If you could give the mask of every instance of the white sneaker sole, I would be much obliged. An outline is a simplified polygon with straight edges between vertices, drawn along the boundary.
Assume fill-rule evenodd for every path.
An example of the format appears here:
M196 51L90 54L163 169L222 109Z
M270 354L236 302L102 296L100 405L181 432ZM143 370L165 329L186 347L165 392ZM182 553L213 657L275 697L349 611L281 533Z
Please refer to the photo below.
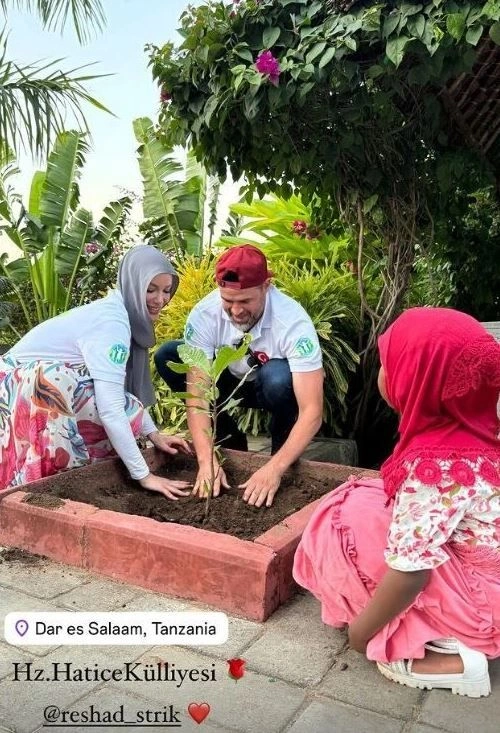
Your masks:
M491 690L491 686L488 672L479 679L463 679L458 674L454 680L455 675L430 675L426 676L413 673L400 674L382 663L377 663L377 666L382 675L394 682L413 688L424 689L450 689L453 694L477 698L490 695Z

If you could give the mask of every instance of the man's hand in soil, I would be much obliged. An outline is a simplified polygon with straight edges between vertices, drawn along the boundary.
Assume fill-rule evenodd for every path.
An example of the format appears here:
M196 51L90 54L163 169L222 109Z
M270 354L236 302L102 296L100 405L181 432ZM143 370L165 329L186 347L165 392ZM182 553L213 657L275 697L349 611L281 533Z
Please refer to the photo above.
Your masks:
M140 485L144 488L162 494L168 498L175 501L181 496L186 496L190 494L189 490L182 490L190 487L189 483L185 481L172 480L149 473L144 479L139 480Z
M192 494L200 496L200 498L207 498L207 493L212 481L212 468L209 461L208 463L200 463L198 472ZM213 472L214 482L212 496L219 496L221 486L225 488L230 488L225 474L217 460L214 461Z
M188 455L192 455L192 450L190 444L184 439L178 436L171 436L157 431L148 435L149 440L153 443L155 447L167 453L174 455L180 452Z
M243 500L249 504L260 508L264 503L267 507L271 506L281 481L281 474L268 464L265 464L252 475L248 481L239 486L244 489Z

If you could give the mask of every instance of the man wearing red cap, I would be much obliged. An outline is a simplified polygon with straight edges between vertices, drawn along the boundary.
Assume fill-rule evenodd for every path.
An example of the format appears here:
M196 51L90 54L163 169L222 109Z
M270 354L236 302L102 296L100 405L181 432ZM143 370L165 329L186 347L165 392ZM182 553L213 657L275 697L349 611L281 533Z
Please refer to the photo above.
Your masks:
M239 346L245 332L251 335L250 349L244 359L231 364L218 380L219 400L223 402L245 377L235 396L242 399L243 406L267 409L271 414L270 428L272 443L270 460L253 474L244 485L244 499L254 506L271 505L284 472L300 455L321 426L323 399L323 371L320 345L312 322L302 306L271 284L272 273L268 269L265 256L257 247L247 244L228 249L216 263L215 277L218 288L200 301L190 313L184 335L185 342L202 350L210 360L223 345ZM203 495L204 489L211 476L212 451L209 413L197 409L200 399L187 401L187 418L199 464L199 470L193 493ZM155 354L155 362L160 375L174 391L201 396L198 385L204 377L194 369L187 374L187 388L183 375L175 374L167 365L167 361L179 361L177 350L180 341L171 341L164 344ZM225 412L218 416L216 442L223 447L247 450L246 436L239 431L235 420ZM215 497L227 482L223 470L216 466Z

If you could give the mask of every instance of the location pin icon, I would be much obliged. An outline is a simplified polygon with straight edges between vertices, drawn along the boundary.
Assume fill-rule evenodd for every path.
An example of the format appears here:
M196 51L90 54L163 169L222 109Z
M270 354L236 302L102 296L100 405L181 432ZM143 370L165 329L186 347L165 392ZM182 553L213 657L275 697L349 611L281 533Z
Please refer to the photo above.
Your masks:
M21 619L16 622L15 627L16 632L21 636L21 637L25 635L28 630L29 626L28 622L23 619Z

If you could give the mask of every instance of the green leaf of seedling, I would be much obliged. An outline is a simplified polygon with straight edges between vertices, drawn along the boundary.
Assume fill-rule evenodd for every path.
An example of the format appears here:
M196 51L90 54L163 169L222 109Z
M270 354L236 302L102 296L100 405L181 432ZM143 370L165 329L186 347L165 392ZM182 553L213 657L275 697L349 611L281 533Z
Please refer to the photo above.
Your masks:
M242 345L237 348L234 348L230 346L223 346L218 352L212 368L212 374L214 379L217 380L220 375L230 364L243 358L247 352L251 337L249 334L245 334Z
M178 354L184 364L188 365L189 368L195 367L207 374L211 374L211 362L203 351L202 349L185 344L181 344L178 348Z
M236 398L231 398L221 405L219 409L219 414L226 412L230 414L233 410L237 408L240 403L241 403L243 398L235 399Z
M184 374L188 372L190 368L188 364L170 361L169 362L168 360L167 365L173 372L180 374Z

